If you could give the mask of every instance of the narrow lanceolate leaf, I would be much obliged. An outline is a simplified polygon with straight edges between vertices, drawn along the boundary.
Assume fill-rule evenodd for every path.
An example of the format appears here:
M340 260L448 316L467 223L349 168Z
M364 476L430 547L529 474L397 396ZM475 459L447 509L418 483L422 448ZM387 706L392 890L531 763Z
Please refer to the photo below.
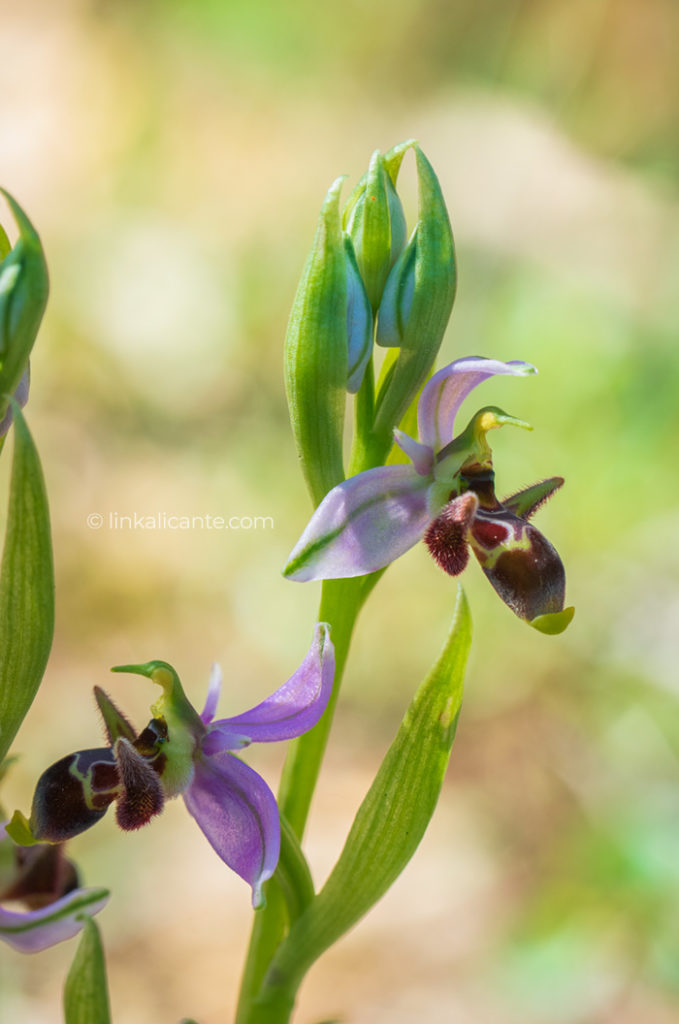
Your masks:
M54 628L54 578L48 504L44 481L37 450L17 404L13 403L14 425L14 450L6 531L0 574L0 761L5 756L35 696L43 676L51 646Z
M77 950L66 980L64 992L64 1012L65 1024L110 1024L110 1009L104 952L97 924L89 917L84 923L82 934Z
M318 504L325 494L344 478L342 450L348 362L347 311L347 279L346 258L339 213L340 178L331 187L322 208L313 245L300 281L289 320L285 344L285 379L291 422L302 467L314 504Z
M434 812L449 759L462 699L465 667L471 640L471 625L467 601L460 590L453 626L441 656L415 695L400 728L355 819L340 858L322 890L295 923L277 953L259 996L264 1005L280 999L282 992L293 993L309 966L350 928L382 897L409 862Z

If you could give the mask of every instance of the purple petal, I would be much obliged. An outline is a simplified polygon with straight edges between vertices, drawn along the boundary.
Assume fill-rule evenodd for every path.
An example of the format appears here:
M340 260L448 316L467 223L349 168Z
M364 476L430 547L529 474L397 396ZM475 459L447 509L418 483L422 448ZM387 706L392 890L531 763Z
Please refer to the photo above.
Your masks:
M28 365L18 384L14 394L15 399L21 408L25 406L28 400L30 381L30 370ZM12 422L12 411L9 407L4 416L0 422L0 437L6 434Z
M74 936L81 930L84 916L92 916L100 911L108 901L109 893L103 889L86 889L78 888L58 900L38 910L27 912L12 912L0 907L0 938L18 951L26 953L38 952Z
M421 442L437 452L452 440L455 416L464 399L474 388L491 376L505 374L524 376L538 372L531 364L519 361L504 362L480 357L467 357L456 361L434 374L423 390L418 406L418 428Z
M184 797L187 808L220 858L252 887L252 902L255 909L263 903L261 888L266 880L271 877L277 865L280 849L280 824L277 804L273 794L262 778L234 755L226 752L197 760L194 778Z
M222 675L220 666L216 663L213 663L210 674L208 692L205 705L200 717L205 725L209 725L212 721L215 715L220 694L222 681Z
M418 475L413 467L404 465L391 465L368 470L343 482L328 493L316 510L290 557L284 573L290 579L301 581L361 576L382 568L404 553L420 539L430 519L427 506L428 479Z
M220 751L237 749L253 741L266 742L284 740L300 735L314 726L323 714L332 690L335 664L334 649L329 637L329 627L324 622L316 625L312 645L301 665L285 684L254 708L240 715L213 723L202 745L203 752L210 756Z
M396 443L406 455L410 458L417 473L422 476L431 476L434 466L434 453L432 449L426 445L419 443L402 431L397 428L394 431L394 439Z

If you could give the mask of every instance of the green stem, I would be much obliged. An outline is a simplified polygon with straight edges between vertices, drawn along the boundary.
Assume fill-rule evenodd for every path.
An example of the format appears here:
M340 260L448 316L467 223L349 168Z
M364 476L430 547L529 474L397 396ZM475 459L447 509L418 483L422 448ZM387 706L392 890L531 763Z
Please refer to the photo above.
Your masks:
M367 577L323 581L319 620L329 623L335 651L336 666L333 690L326 712L314 728L290 743L279 790L278 800L281 813L301 840L328 739L354 626L365 598L371 588L365 586ZM244 972L236 1020L236 1024L286 1024L294 1003L283 992L277 1006L257 1004L257 994L275 951L283 936L288 921L284 899L278 886L269 883L266 890L267 905L256 913Z

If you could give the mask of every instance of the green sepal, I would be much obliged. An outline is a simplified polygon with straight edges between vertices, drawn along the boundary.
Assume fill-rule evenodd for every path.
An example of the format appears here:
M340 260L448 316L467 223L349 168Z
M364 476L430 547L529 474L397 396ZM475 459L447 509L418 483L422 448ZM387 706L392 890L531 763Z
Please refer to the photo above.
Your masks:
M379 307L385 284L391 268L405 244L406 234L406 222L401 202L395 189L395 182L386 169L383 156L376 150L371 159L367 173L361 180L348 202L343 215L343 224L352 241L368 298L374 311Z
M359 920L383 896L411 859L433 814L449 760L462 699L464 674L471 638L471 624L467 600L460 589L451 632L437 662L416 693L399 730L357 814L343 850L323 889L292 927L275 956L258 997L258 1005L278 1004L295 991L308 967Z
M378 393L375 423L375 462L380 462L391 446L392 430L400 421L430 372L439 350L454 301L457 275L453 237L447 210L438 180L430 164L417 144L413 146L417 161L419 221L410 242L392 270L386 286L381 310L383 330L386 326L389 344L393 343L394 324L399 331L400 353L393 370ZM380 343L380 324L378 315L377 340Z
M5 830L10 837L17 845L26 847L34 845L45 840L39 840L34 835L30 823L24 814L20 810L15 810L12 819L5 826Z
M4 758L36 694L46 668L54 631L54 576L48 502L40 461L33 440L17 403L12 401L14 421L14 444L7 523L0 575L0 761Z
M409 139L402 143L397 144L385 153L383 157L383 162L389 176L393 185L396 186L398 176L403 158L408 150L417 146L417 140L413 139Z
M5 414L9 396L13 394L25 370L46 306L49 288L47 267L40 239L32 224L18 203L4 189L0 189L6 200L19 230L19 239L0 264L0 419ZM0 252L5 248L4 241L0 239Z
M321 211L314 242L298 287L288 325L285 343L285 381L292 428L304 475L314 503L318 504L329 490L344 479L343 458L343 436L347 375L347 265L339 211L339 197L343 178L338 178L329 189Z
M98 926L91 917L85 917L79 943L65 982L64 993L64 1016L65 1024L110 1024L110 1007L105 957Z

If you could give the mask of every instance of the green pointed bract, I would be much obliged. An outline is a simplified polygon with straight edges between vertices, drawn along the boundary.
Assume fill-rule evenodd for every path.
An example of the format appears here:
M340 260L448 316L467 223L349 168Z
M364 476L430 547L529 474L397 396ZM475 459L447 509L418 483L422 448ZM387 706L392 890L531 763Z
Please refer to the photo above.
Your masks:
M103 719L108 739L111 746L120 738L124 738L133 743L136 737L136 732L133 726L118 709L107 694L99 687L95 685L94 690L96 702Z
M14 447L6 530L0 575L0 761L4 758L36 694L46 667L54 632L54 577L48 503L39 457L24 418L17 404L12 402L14 421Z
M343 850L324 887L295 922L279 948L258 997L258 1006L279 1005L284 993L294 993L305 972L316 959L362 918L390 887L412 857L433 814L448 765L462 699L465 668L471 640L471 624L467 601L460 589L452 630L437 662L415 694L399 730L357 814Z
M171 797L185 791L192 779L194 768L194 757L199 743L205 732L205 726L186 696L177 673L167 662L156 660L144 664L115 666L112 672L137 674L149 679L163 689L163 695L150 707L154 718L161 718L167 726L168 740L163 750L166 760L161 776L162 785L166 796Z
M525 519L531 518L547 500L563 485L564 481L563 477L552 477L540 482L510 496L502 501L503 506L515 514Z
M347 343L347 265L339 211L339 199L342 179L338 178L330 188L322 208L314 242L299 284L288 324L285 345L285 380L292 427L304 475L314 503L318 504L329 490L344 479L342 448L348 362Z
M64 991L64 1024L110 1024L110 1012L105 957L98 926L91 917L86 917L77 950L66 979Z
M409 139L402 143L397 144L385 153L383 157L383 162L392 183L395 187L402 162L404 157L408 150L417 146L417 141L414 139Z
M40 240L32 224L20 206L4 189L0 189L6 200L19 230L19 237L13 248L5 254L0 265L0 419L5 414L9 396L14 393L25 370L46 306L49 287L47 268ZM0 257L7 248L7 237L4 232L0 242Z
M376 311L379 306L386 281L392 266L406 243L406 225L402 205L395 188L395 182L387 171L382 155L376 150L371 159L368 171L350 198L343 214L343 224L352 240L358 264L372 308Z
M380 344L400 347L400 353L392 372L384 382L378 394L374 430L376 437L375 459L385 455L391 445L393 427L398 425L413 399L426 379L437 356L453 305L456 288L456 265L452 230L439 182L429 162L416 143L413 147L416 156L418 180L418 222L410 241L392 269L386 284L378 316L376 340Z

